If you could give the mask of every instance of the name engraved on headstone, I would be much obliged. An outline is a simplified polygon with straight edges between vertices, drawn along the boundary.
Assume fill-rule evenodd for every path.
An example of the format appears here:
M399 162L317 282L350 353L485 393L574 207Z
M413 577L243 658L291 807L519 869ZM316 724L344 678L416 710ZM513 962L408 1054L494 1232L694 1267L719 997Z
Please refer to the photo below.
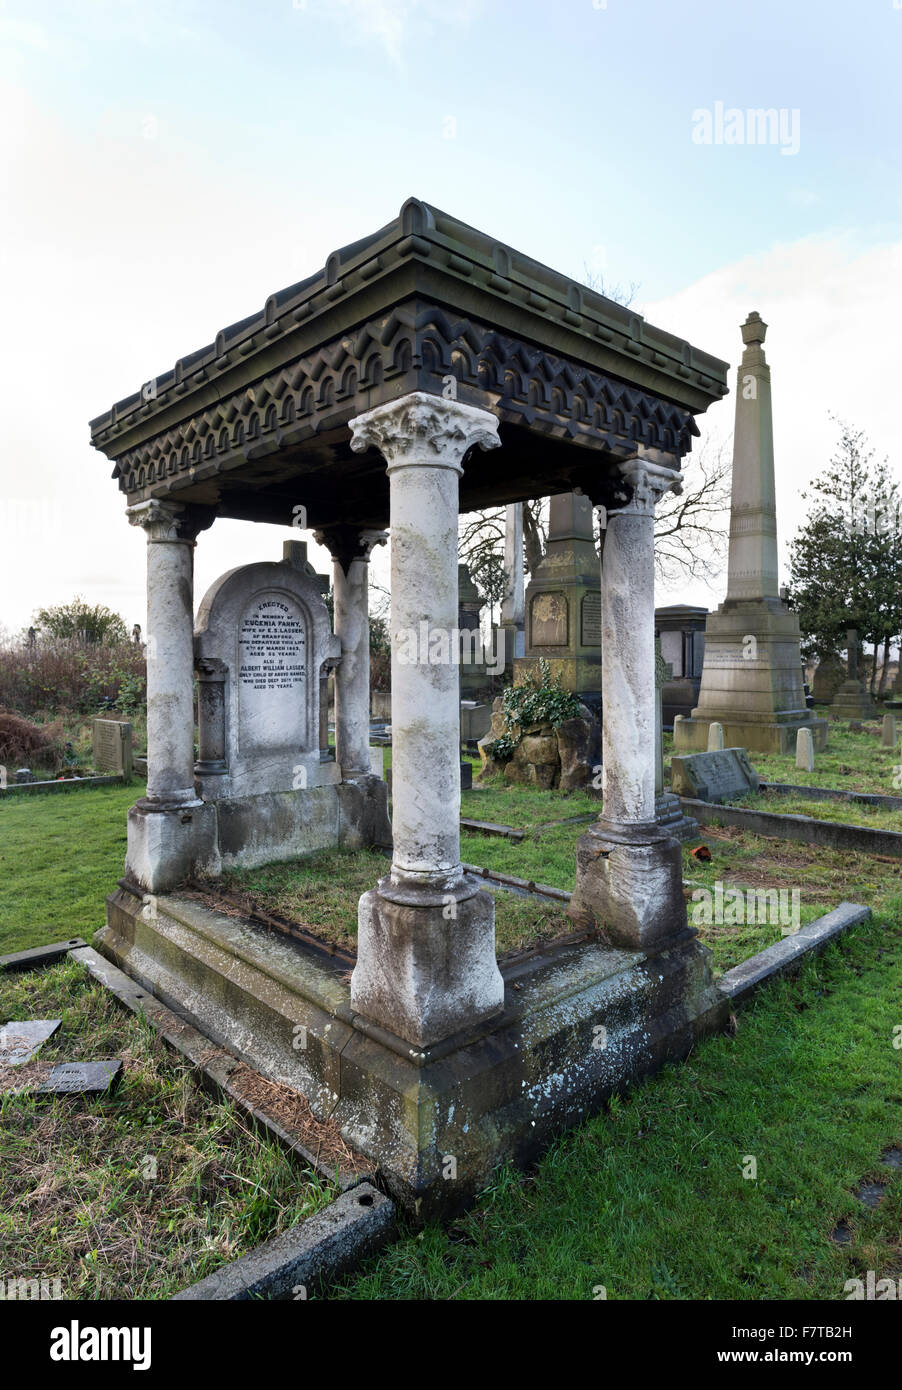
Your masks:
M302 610L290 597L262 596L253 601L245 612L239 630L237 671L240 694L241 736L245 749L288 746L305 747L307 742L307 624Z
M601 646L601 592L588 592L583 597L581 607L581 646Z

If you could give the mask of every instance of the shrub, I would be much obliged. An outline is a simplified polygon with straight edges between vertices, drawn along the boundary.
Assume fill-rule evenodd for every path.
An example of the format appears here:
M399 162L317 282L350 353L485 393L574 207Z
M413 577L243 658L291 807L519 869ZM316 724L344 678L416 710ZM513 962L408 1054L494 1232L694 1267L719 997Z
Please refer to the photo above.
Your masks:
M529 673L522 684L505 688L502 697L502 710L506 731L491 744L486 746L490 757L499 762L506 762L512 757L526 729L536 725L549 724L556 728L565 721L579 715L581 706L578 697L563 687L558 675L552 676L548 661L543 658L538 661L538 674Z
M48 725L40 726L7 711L0 711L0 764L27 763L35 753L40 755L42 761L54 760L60 751L62 740L62 727L58 721Z
M143 705L145 698L145 659L142 647L128 643L110 645L101 643L86 646L77 639L59 639L52 641L39 640L32 648L24 643L0 650L0 707L27 717L48 709L56 711L63 708L81 714L97 712L101 708L120 708L122 713L133 714Z

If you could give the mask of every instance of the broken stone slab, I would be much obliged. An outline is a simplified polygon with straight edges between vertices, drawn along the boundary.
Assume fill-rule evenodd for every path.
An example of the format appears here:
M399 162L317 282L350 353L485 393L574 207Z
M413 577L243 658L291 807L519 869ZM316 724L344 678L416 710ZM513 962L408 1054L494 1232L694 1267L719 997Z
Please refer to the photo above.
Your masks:
M0 973L39 968L56 962L64 958L70 950L85 946L86 942L80 936L69 940L0 956Z
M723 975L718 982L719 988L734 1001L746 997L765 982L796 967L804 956L819 952L833 939L846 930L871 918L871 909L866 906L843 902L838 907L744 961Z
M0 1065L17 1066L30 1061L46 1040L54 1034L61 1024L61 1018L48 1020L34 1020L12 1021L0 1027Z
M122 1067L122 1061L114 1058L91 1062L73 1062L63 1063L55 1067L45 1081L36 1087L36 1091L59 1094L73 1093L100 1094L111 1091L118 1080Z
M715 803L759 792L760 779L751 764L747 751L743 748L731 748L695 754L673 755L671 763L671 783L673 792L677 795Z
M175 1295L173 1301L203 1301L248 1300L261 1297L296 1301L306 1299L308 1292L319 1291L391 1241L396 1233L396 1206L390 1198L365 1181L341 1195L325 1209Z

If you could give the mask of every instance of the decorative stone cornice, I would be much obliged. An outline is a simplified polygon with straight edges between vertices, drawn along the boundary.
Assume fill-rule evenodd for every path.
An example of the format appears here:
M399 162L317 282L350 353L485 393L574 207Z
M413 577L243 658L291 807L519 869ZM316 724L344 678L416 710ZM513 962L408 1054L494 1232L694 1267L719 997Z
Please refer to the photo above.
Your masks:
M360 323L375 319L384 327L396 299L395 280L416 280L416 295L426 293L425 285L440 286L440 302L449 304L478 301L477 316L530 343L556 340L564 354L622 380L640 380L649 391L698 411L726 393L726 364L647 322L641 315L562 275L422 201L408 198L395 219L373 234L333 252L320 272L272 294L258 313L220 330L213 342L179 359L171 368L91 422L93 443L113 458L172 427L173 422L255 386L261 377L309 352L321 318L344 320L339 339L356 342Z
M375 447L386 461L388 472L410 465L440 467L462 472L462 460L469 449L476 446L484 450L499 447L498 420L492 412L456 400L416 391L358 416L348 422L352 432L351 448L357 453Z

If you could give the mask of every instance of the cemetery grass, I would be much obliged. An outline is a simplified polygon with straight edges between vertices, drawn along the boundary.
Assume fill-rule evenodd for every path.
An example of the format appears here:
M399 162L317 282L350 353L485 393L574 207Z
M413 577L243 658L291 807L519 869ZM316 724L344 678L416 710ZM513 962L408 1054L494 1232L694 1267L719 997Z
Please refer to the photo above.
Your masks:
M686 1062L664 1068L558 1142L526 1177L503 1166L470 1213L445 1230L433 1225L419 1235L412 1231L329 1296L357 1300L593 1300L605 1289L608 1300L843 1299L845 1281L875 1270L879 1277L902 1277L902 1172L882 1162L882 1156L902 1156L900 1052L892 1045L902 985L902 899L897 895L886 923L862 925L804 965L799 977L772 982L738 1013L736 1034L703 1040ZM877 1209L869 1210L853 1194L866 1179L887 1184ZM757 1159L757 1179L742 1177L748 1155Z
M771 813L804 816L819 820L831 821L902 833L902 810L891 810L863 803L813 800L801 794L782 794L765 792L733 800L728 804ZM887 794L899 796L901 792L897 789Z
M7 797L0 802L0 955L79 936L88 941L105 920L105 899L122 875L125 856L127 810L141 793L139 783L128 786L118 785Z
M828 745L825 751L815 753L815 769L811 774L795 767L795 755L750 753L752 765L762 780L800 786L817 786L836 790L893 796L902 794L895 780L902 758L902 743L893 749L881 747L881 721L872 721L864 724L861 732L852 732L844 722L828 722ZM665 778L669 783L669 760L673 750L673 735L664 733ZM825 710L822 706L811 713L824 717Z
M0 1278L61 1279L63 1298L124 1300L168 1297L322 1208L338 1191L301 1167L230 1105L218 1102L202 1090L188 1065L170 1051L147 1022L125 1011L76 961L66 961L42 970L0 976L1 1019L62 1017L62 1026L26 1066L7 1069L18 1085L26 1071L36 1080L56 1062L118 1057L125 1063L118 1087L109 1097L40 1096L24 1091L0 1093Z

